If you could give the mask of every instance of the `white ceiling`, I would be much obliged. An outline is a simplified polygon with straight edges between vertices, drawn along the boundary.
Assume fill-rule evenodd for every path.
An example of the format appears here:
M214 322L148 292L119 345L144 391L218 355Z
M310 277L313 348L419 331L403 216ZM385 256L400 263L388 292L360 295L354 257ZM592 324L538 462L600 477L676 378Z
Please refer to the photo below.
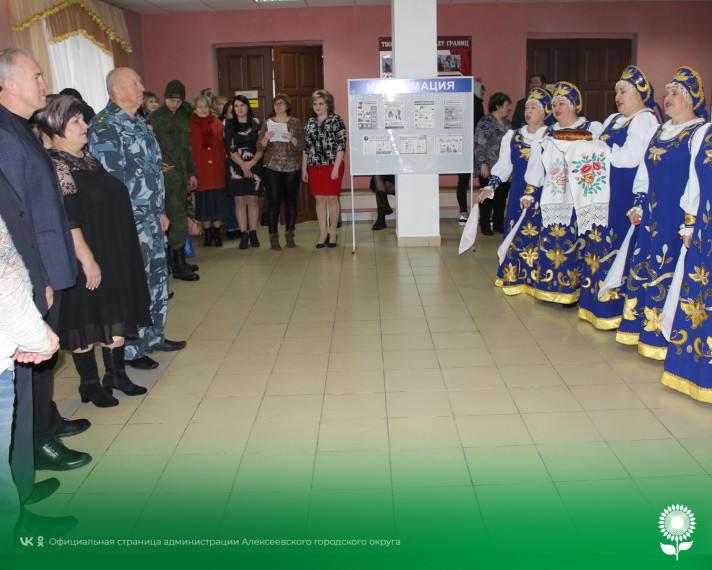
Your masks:
M187 12L196 12L257 9L271 9L305 7L341 6L390 5L391 0L298 0L286 2L276 2L258 3L253 0L108 0L111 4L143 14L153 14ZM476 3L509 2L538 2L542 0L436 0L441 4ZM544 0L549 2L592 1L611 1L609 0ZM650 0L633 0L637 1L652 1Z

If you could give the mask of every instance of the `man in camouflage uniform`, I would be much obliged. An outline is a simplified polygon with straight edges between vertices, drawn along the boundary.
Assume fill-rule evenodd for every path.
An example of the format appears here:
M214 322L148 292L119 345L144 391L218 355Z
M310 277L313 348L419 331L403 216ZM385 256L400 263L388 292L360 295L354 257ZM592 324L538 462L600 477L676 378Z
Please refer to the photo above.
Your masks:
M145 121L137 112L143 101L143 87L137 73L128 68L116 68L107 75L107 88L110 98L109 103L93 120L89 128L89 151L101 161L106 170L124 183L129 191L150 291L153 325L149 327L139 327L139 339L127 339L125 343L125 359L133 368L146 369L156 368L158 363L146 355L154 350L173 351L185 347L186 341L171 341L166 339L163 333L166 321L168 293L167 283L168 279L163 232L169 227L169 220L165 213L165 192L162 171L161 151L152 132L148 128Z
M197 172L191 149L189 123L192 116L192 110L186 111L183 107L185 99L185 87L180 81L172 80L166 86L163 105L150 114L146 119L152 128L161 150L163 161L163 170L166 192L166 210L172 223L168 235L168 244L173 256L173 278L189 281L197 281L200 277L194 272L198 267L185 262L185 244L188 231L186 201L188 188L194 191L197 187Z

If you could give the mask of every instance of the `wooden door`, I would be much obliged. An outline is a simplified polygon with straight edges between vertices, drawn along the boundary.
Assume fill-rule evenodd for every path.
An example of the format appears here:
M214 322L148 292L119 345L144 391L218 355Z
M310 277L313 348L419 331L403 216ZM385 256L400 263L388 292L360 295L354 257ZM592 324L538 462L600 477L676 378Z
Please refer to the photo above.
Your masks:
M235 47L233 48L217 48L219 93L232 98L237 91L257 91L257 105L252 104L254 116L263 121L272 109L273 89L272 53L270 47Z
M550 84L560 81L568 81L574 83L581 91L583 98L583 112L587 119L601 122L616 110L614 98L615 85L625 67L631 63L632 55L632 41L624 39L573 39L553 40L527 40L527 78L533 74L544 74Z
M299 119L303 126L312 115L311 106L311 95L315 90L323 88L323 77L322 46L273 46L275 93L286 93L292 100L291 115ZM316 220L316 207L314 198L309 194L308 186L302 183L300 189L298 199L298 222L312 221ZM346 107L346 102L341 103Z

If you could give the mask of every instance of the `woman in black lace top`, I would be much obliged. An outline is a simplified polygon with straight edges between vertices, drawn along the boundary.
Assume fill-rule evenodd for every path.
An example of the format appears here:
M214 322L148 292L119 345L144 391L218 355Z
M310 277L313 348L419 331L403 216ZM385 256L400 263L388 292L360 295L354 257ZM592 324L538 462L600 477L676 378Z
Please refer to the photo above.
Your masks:
M147 389L134 384L125 373L123 344L125 337L137 336L137 326L150 326L150 298L128 191L124 184L105 170L97 159L83 149L87 141L87 126L81 115L81 103L66 95L49 95L47 105L37 116L38 127L53 140L51 154L64 196L64 204L75 247L79 267L77 283L63 292L59 329L60 343L64 349L71 351L80 379L79 392L84 403L90 401L100 408L118 405L111 391L115 388L129 395L145 394ZM94 354L94 345L101 343L106 373L101 386Z

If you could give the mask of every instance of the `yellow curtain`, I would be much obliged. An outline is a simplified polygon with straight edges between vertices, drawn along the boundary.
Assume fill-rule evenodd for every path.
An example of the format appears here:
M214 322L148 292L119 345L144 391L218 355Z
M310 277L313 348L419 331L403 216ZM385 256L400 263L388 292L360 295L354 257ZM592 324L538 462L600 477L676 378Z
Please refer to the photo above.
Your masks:
M9 0L10 23L12 28L15 45L31 51L45 73L45 79L51 91L52 83L47 43L56 43L74 35L81 35L88 39L108 55L113 55L116 66L126 65L128 53L131 53L130 41L122 10L99 0Z

